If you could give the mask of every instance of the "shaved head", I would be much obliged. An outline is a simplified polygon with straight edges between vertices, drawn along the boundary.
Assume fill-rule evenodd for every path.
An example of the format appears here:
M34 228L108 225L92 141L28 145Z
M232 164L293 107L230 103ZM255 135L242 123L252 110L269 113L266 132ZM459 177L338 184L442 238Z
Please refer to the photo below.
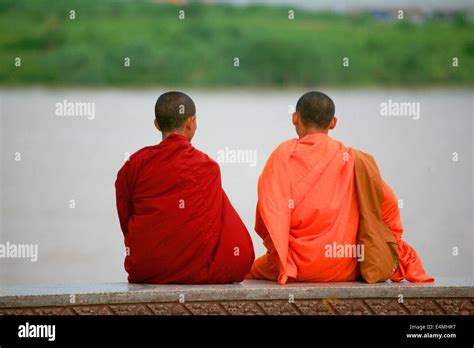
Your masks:
M314 91L310 91L301 96L296 105L296 111L305 126L312 126L318 128L324 129L328 128L335 114L335 107L334 103L329 96L321 92Z
M181 129L189 116L195 116L196 110L195 105L192 99L184 93L176 91L172 91L163 94L159 97L155 105L155 114L156 120L160 128L163 132L167 132Z

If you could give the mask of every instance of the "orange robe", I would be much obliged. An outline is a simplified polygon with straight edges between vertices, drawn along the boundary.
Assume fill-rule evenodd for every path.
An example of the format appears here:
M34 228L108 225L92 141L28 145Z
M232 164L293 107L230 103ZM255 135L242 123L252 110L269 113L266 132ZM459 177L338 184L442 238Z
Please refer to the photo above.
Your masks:
M255 229L263 240L268 252L255 261L247 279L258 279L277 280L279 284L285 284L289 281L313 282L354 281L359 275L357 258L351 257L325 257L326 245L356 245L359 217L354 182L354 160L351 149L323 133L309 134L301 139L292 139L283 143L271 154L260 177L258 185L258 199ZM426 274L415 250L401 239L403 231L397 199L388 185L383 182L383 220L397 240L400 264L390 280L399 281L406 279L415 283L435 280Z

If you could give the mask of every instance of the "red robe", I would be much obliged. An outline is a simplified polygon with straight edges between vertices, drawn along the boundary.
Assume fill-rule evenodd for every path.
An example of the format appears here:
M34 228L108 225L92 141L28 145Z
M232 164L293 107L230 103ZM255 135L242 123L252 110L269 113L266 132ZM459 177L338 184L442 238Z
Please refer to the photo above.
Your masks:
M133 154L120 170L115 184L118 214L127 249L125 264L129 282L138 283L179 283L188 284L241 282L249 271L254 259L254 252L251 239L247 230L222 188L219 165L204 153L194 148L183 135L171 134L158 145L146 147Z

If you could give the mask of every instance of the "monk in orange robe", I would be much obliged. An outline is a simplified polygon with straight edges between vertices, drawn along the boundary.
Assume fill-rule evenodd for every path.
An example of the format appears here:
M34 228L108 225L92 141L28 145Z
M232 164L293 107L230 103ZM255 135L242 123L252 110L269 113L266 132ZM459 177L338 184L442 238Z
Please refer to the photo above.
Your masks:
M155 106L155 127L162 132L162 140L159 144L145 147L133 154L118 172L116 183L116 201L118 214L126 248L125 268L128 273L128 281L134 283L153 283L158 284L173 283L192 284L241 282L249 271L254 259L253 245L248 231L222 188L219 165L205 154L192 146L191 141L197 128L194 103L190 97L183 93L174 91L163 94L158 99Z
M263 279L277 281L280 285L290 281L315 282L353 281L359 278L358 258L353 255L336 255L335 247L348 245L356 248L359 220L359 211L354 182L354 151L328 135L328 131L336 127L335 107L333 101L325 94L315 91L304 94L298 101L292 120L299 138L286 141L279 145L270 156L259 179L258 186L258 198L255 228L268 251L254 262L247 279ZM427 282L435 280L425 273L419 257L414 249L402 239L403 230L396 196L386 183L382 181L382 209L383 221L395 238L398 248L398 265L390 279L394 281L408 280L414 282Z

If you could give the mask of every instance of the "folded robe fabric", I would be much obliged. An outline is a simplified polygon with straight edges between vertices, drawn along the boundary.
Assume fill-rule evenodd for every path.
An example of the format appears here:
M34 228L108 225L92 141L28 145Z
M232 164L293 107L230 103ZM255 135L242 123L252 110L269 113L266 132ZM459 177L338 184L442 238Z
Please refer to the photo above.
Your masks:
M359 214L354 186L354 160L351 150L322 132L284 142L271 154L260 177L258 185L258 197L255 230L262 238L267 249L267 253L255 261L247 278L275 280L282 284L292 281L319 282L342 281L352 281L357 279L359 275L356 257L335 257L327 253L327 245L355 245L358 231ZM415 250L401 239L403 230L401 225L397 199L391 189L383 182L383 199L382 206L383 220L398 242L399 265L391 280L398 281L405 279L415 282L420 281L430 281L434 279L427 275Z
M358 229L357 242L364 249L363 258L359 259L359 270L362 278L368 283L384 282L390 278L398 266L398 244L392 233L383 220L382 204L383 202L383 188L381 175L377 165L374 159L371 155L352 148L351 152L354 157L354 181L359 213L359 225Z
M125 268L130 282L195 284L200 283L225 283L242 281L249 270L254 259L253 245L247 230L222 188L219 165L205 154L194 148L184 136L172 133L158 145L146 147L134 153L117 174L116 185L117 210L127 249Z

